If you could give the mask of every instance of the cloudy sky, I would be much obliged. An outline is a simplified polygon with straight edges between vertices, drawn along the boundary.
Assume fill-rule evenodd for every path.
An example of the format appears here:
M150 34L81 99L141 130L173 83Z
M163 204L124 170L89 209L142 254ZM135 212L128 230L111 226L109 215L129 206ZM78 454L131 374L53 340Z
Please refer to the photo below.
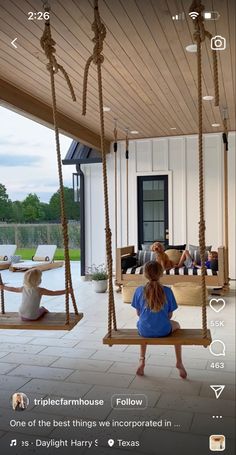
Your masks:
M50 129L45 127L14 112L0 106L0 183L4 184L11 200L22 200L30 193L36 193L42 202L48 202L51 196L58 188L58 184L56 155L54 139L54 132ZM72 187L72 172L75 172L75 166L63 166L63 174L65 186ZM63 159L71 143L71 139L61 135L61 154Z

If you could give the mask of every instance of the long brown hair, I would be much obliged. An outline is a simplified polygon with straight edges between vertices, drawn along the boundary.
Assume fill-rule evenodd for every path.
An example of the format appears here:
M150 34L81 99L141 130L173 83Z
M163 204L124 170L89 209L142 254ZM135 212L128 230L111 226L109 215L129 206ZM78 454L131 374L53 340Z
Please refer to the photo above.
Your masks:
M145 276L148 280L148 281L144 288L144 297L147 302L147 305L150 310L154 312L157 312L161 310L166 300L166 298L163 287L160 285L159 280L163 273L163 269L161 265L156 261L150 261L145 264L144 271Z

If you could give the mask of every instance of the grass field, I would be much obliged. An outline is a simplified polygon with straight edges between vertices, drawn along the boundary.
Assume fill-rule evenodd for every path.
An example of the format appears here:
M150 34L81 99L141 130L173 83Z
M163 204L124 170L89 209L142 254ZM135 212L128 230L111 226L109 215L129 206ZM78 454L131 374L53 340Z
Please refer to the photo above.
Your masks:
M31 260L33 255L34 255L36 248L31 248L33 249L17 249L16 255L21 255L23 260ZM79 261L80 259L80 250L70 250L72 249L69 250L70 256L70 260L75 261ZM54 259L57 260L64 260L64 253L63 249L57 249L56 252Z

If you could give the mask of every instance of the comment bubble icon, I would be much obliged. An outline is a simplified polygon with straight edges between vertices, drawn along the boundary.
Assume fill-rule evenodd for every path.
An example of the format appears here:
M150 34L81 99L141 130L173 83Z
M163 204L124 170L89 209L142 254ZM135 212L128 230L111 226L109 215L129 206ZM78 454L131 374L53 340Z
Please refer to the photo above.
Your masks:
M210 349L211 354L215 356L225 356L225 345L223 341L219 340L213 340L209 347Z

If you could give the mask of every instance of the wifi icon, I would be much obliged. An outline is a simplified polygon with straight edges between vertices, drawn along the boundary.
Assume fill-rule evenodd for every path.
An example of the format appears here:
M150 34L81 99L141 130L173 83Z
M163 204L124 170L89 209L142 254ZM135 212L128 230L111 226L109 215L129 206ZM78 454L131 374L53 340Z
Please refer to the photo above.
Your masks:
M189 13L189 15L194 21L199 15L199 13L194 11L193 11Z

